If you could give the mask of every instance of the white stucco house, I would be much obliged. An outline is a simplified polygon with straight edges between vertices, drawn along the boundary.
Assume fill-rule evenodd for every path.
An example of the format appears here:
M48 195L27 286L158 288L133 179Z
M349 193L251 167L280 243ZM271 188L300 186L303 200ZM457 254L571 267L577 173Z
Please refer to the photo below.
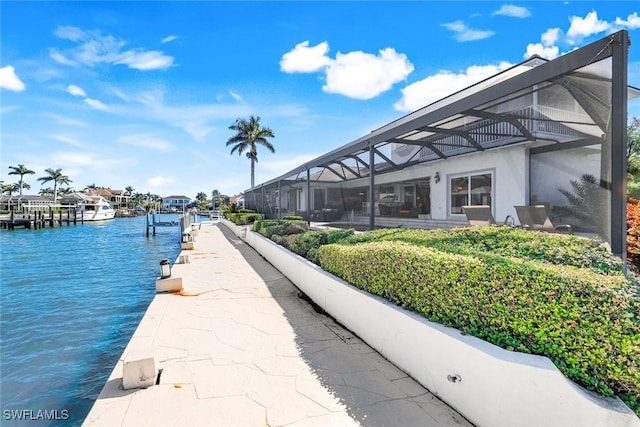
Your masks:
M351 225L364 224L371 228L379 226L399 226L427 228L446 227L467 224L462 205L488 205L498 222L511 218L518 222L515 206L544 203L552 207L567 205L567 199L558 189L571 189L571 182L588 173L599 181L606 208L602 221L606 224L603 239L611 244L613 252L621 255L626 249L626 148L627 102L639 97L640 90L627 84L628 33L621 31L550 61L535 56L491 77L413 112L292 170L288 173L245 191L246 206L273 218L289 214L299 214L311 221L343 222Z
M186 210L186 206L192 201L189 197L182 195L171 195L162 198L162 211L171 211L182 212Z

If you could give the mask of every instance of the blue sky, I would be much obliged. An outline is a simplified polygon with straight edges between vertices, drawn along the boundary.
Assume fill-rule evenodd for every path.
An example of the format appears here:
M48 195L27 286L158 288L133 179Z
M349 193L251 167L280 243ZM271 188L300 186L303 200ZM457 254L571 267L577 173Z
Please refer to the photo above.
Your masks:
M521 61L535 53L551 59L622 28L630 31L629 84L640 88L640 7L633 1L565 2L424 1L236 2L199 1L195 2L148 1L142 2L0 2L0 180L13 184L19 177L8 174L10 166L23 164L37 173L24 178L34 195L43 187L37 180L47 168L59 168L74 181L71 186L78 191L91 184L119 190L131 185L137 192L194 197L199 191L235 194L250 187L250 162L245 156L231 155L226 142L234 133L227 128L238 118L260 115L262 124L274 130L275 154L259 149L255 183L264 182L425 105ZM629 116L640 116L640 104L636 100L629 104Z

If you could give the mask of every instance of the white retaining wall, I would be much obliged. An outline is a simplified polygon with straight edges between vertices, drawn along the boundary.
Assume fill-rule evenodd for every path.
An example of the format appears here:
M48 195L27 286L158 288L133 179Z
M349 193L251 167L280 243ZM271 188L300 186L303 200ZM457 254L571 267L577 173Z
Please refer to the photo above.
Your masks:
M430 322L418 314L403 309L379 297L361 291L246 227L239 227L224 219L223 223L255 249L323 309L377 351L479 427L572 427L632 427L640 427L640 419L619 399L604 398L585 390L566 378L548 358L508 351L474 337L462 335L460 331Z

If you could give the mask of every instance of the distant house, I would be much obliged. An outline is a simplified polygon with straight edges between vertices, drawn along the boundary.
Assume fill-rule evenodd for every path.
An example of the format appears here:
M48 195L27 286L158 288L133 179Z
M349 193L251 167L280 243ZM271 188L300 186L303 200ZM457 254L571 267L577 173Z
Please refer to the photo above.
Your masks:
M245 202L243 193L239 193L230 197L230 202L231 204L235 203L239 208L244 208L244 204Z
M126 208L128 205L131 198L130 196L124 194L124 190L113 190L109 188L104 189L94 189L86 191L86 195L101 196L108 200L114 208Z
M21 196L17 195L0 195L0 210L7 211L34 211L48 209L54 205L52 197L50 197L35 195L25 195Z
M182 195L172 195L163 197L162 202L162 210L169 211L179 211L181 212L186 210L188 204L192 201L189 197Z
M90 200L86 194L78 192L73 192L75 193L71 193L59 196L58 203L63 206L74 206L81 202L88 200Z

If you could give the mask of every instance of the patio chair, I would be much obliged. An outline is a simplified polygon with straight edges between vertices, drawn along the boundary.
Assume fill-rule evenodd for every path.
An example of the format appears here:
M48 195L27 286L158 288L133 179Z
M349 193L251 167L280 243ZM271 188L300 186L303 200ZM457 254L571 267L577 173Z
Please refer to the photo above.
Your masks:
M462 209L466 216L468 221L471 226L484 226L495 225L496 223L491 211L491 207L487 205L476 205L472 206L463 206Z
M573 234L572 226L568 224L553 224L549 213L550 211L547 205L522 206L514 206L520 223L523 228L527 229L550 232L565 232L569 234Z

